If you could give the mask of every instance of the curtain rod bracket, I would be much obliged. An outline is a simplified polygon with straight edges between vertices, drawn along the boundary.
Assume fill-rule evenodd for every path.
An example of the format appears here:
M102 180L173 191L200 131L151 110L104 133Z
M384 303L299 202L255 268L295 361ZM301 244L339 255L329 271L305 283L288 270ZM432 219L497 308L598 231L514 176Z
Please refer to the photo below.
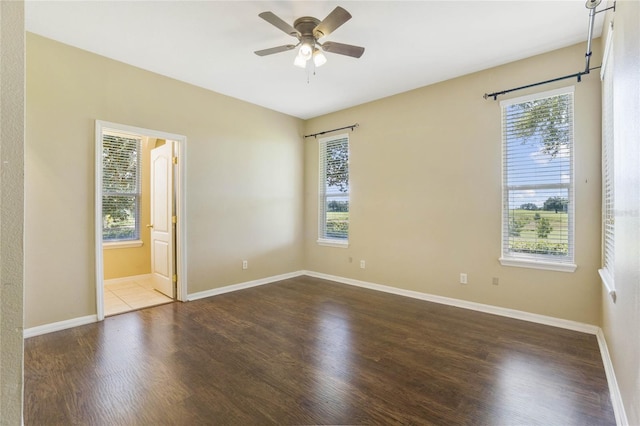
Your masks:
M612 9L615 13L616 4L615 0L613 6L603 9L599 11L596 11L595 14L596 14L607 11Z
M343 127L325 131L307 135L304 135L304 138L313 137L317 139L317 136L337 131L347 129L351 129L353 132L355 128L359 127L359 123L355 123L355 124Z

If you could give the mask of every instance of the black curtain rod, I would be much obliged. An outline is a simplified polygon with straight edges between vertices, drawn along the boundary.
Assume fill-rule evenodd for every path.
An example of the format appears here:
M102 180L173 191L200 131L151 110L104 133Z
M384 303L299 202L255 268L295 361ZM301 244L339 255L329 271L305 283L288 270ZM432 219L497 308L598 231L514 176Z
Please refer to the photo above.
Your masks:
M493 97L494 101L497 100L497 97L511 92L533 87L571 78L577 78L577 82L580 83L583 75L589 74L592 70L600 68L600 67L589 68L589 67L592 54L591 47L593 32L593 27L595 15L606 11L612 8L615 13L615 0L613 6L597 11L595 10L602 0L588 0L585 6L590 10L589 17L589 22L587 42L587 47L585 57L585 66L584 71L544 81L522 86L515 88L489 94L485 93L483 97L486 99Z
M325 131L308 135L305 135L304 138L313 137L317 137L318 135L322 135L324 134L333 132L346 129L351 129L352 131L359 126L358 122L353 125L347 126L335 129Z
M528 88L551 83L562 80L572 78L577 78L577 83L581 82L581 77L590 73L590 71L601 68L600 66L591 68L587 71L584 71L560 77L540 82L530 84L498 92L487 94L485 93L483 97L486 99L493 97L494 100L497 100L497 97L514 91L522 90Z

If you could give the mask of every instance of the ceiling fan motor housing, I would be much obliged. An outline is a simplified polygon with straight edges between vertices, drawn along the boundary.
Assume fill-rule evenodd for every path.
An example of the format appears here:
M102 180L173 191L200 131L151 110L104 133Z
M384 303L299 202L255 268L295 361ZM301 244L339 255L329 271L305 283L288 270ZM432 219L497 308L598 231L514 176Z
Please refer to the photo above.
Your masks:
M313 42L317 38L319 38L325 35L318 31L318 36L314 35L314 30L319 24L321 21L313 17L302 17L295 20L293 25L296 30L300 33L299 37L301 42ZM296 33L291 35L296 36Z

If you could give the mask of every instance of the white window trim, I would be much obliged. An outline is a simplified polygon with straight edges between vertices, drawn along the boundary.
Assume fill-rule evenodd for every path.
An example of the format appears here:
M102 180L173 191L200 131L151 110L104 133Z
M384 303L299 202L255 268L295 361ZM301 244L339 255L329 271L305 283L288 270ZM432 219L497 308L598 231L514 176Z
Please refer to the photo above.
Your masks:
M317 244L323 246L342 248L348 248L349 244L348 240L331 239L325 238L320 238L317 240Z
M612 20L609 24L609 30L605 44L605 50L603 56L603 60L601 65L600 74L600 78L602 82L606 73L608 62L609 57L612 47L613 39L613 35L614 25Z
M326 216L326 211L322 210L322 206L318 205L318 238L316 242L318 245L323 246L341 248L348 248L349 244L349 233L346 239L334 238L330 238L323 236L323 231L325 224ZM348 133L322 138L318 140L318 148L327 141L346 138L348 140L349 152L349 158L350 156L350 139ZM320 165L319 163L318 201L320 198L320 188L321 172ZM350 191L346 194L350 198Z
M524 259L518 259L514 257L501 257L499 260L502 266L506 266L526 268L538 269L562 272L574 272L577 268L577 264L572 263L547 262L542 260Z
M509 106L514 104L521 103L533 100L561 95L571 93L575 93L575 87L576 86L573 85L551 90L543 92L539 92L515 98L507 99L500 101L500 107Z
M504 168L501 164L502 182L502 205L501 218L502 222L501 231L501 256L498 260L502 266L519 267L573 273L577 268L575 261L575 162L575 153L576 145L574 140L572 148L571 182L569 188L569 193L571 198L570 209L568 220L568 239L574 243L569 245L571 262L560 262L546 261L542 259L527 258L523 255L521 259L517 254L505 255L504 238L505 222L505 206L504 199L505 195L504 180ZM501 114L504 107L514 104L547 97L551 97L570 93L575 94L575 86L569 86L561 88L504 100L500 102ZM503 150L505 142L501 142ZM574 118L575 116L575 104L574 106Z
M113 249L128 248L143 247L143 240L121 240L123 241L103 242L103 249Z
M603 198L602 202L603 206L602 240L603 260L603 266L598 271L602 283L605 287L608 294L615 303L616 297L615 281L611 270L606 266L613 266L615 256L615 252L611 253L613 259L607 259L605 254L606 250L607 236L605 228L607 219L606 216L606 200L605 178L603 175ZM604 81L607 75L607 70L610 74L610 57L613 43L614 29L613 21L609 23L609 31L607 35L606 43L600 73L600 77L604 87L606 87ZM603 151L606 149L606 143L610 144L613 149L614 140L607 140L604 134L605 130L604 115L606 111L603 110ZM615 187L611 189L614 207L615 209ZM605 104L605 98L606 94L603 93L603 109ZM612 239L615 244L615 227L614 229ZM603 174L606 167L603 159ZM603 158L605 158L605 153L603 152ZM611 122L609 126L614 126ZM609 118L613 119L613 115ZM613 172L613 169L608 172Z
M599 269L598 272L602 282L606 289L609 295L615 301L616 296L616 292L614 283L613 279L609 273L607 269Z

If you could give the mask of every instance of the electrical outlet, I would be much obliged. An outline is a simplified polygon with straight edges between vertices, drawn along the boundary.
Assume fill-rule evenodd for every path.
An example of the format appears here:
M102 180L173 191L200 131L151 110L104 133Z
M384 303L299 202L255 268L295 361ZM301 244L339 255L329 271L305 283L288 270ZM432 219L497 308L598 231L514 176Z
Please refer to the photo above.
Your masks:
M498 284L499 286L499 278L497 277L493 277L492 280L492 284L497 286Z
M361 260L360 263L360 267L361 269L365 269L365 260Z
M248 262L247 260L243 260L242 263L242 269L244 270L248 269Z
M468 283L467 274L465 273L461 273L460 276L460 284L466 284Z

